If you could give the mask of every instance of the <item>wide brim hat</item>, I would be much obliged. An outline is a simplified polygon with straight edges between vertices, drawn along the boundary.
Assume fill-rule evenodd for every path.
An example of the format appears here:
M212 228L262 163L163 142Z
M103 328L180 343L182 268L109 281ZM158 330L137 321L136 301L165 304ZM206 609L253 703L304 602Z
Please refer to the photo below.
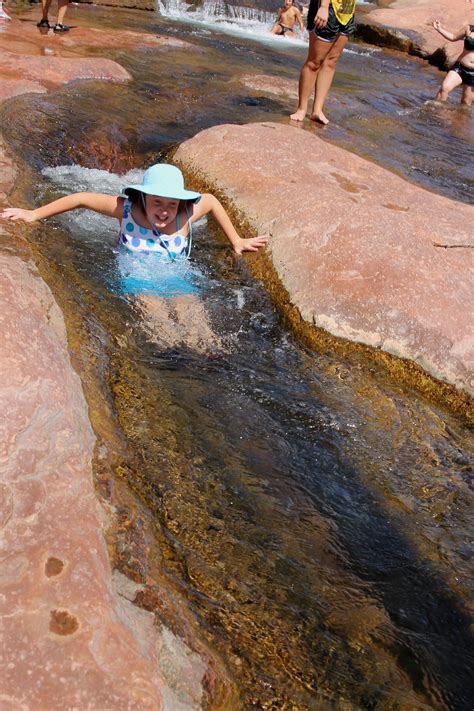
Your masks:
M182 172L175 166L167 164L155 164L146 170L141 184L134 184L126 186L122 191L124 195L129 196L129 191L137 191L147 194L170 199L187 200L197 203L201 198L201 194L184 188L184 178Z

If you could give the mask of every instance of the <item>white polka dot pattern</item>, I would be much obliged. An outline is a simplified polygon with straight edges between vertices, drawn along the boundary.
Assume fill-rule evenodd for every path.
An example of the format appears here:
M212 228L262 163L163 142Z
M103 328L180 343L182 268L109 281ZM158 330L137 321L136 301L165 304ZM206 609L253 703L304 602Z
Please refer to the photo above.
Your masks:
M160 254L173 260L177 258L186 256L186 250L188 243L188 238L179 234L172 236L165 235L156 231L145 228L138 225L133 218L132 213L132 204L130 200L126 200L124 205L119 238L119 243L124 246L129 250L134 252Z

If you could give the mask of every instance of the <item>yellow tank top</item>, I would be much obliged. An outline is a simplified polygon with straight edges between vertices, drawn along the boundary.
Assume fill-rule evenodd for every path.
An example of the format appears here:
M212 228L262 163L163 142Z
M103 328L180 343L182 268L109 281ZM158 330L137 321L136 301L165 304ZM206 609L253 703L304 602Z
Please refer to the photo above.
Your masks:
M356 0L331 0L332 6L338 20L342 25L346 25L350 20L354 14L356 4Z

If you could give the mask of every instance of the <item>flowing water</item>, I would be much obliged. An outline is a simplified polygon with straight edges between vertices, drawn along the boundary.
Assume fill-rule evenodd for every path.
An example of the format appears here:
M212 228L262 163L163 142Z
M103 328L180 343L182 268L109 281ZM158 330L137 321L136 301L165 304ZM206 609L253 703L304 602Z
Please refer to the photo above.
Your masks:
M365 356L314 352L297 342L248 268L248 259L236 258L205 220L198 226L190 273L200 289L192 311L212 336L200 343L172 300L151 314L139 297L121 294L115 224L107 219L78 211L37 227L32 234L45 276L62 295L66 314L80 314L87 336L81 345L83 359L96 363L103 390L126 442L123 466L136 473L135 487L155 517L163 570L199 623L203 639L220 654L240 693L240 709L472 709L473 650L469 613L472 565L472 442L468 427L454 416L393 381ZM70 190L115 191L140 177L138 170L201 129L221 122L284 121L293 104L283 94L270 96L243 87L240 75L262 73L296 80L305 52L298 44L267 43L150 15L93 8L71 9L71 21L173 34L193 44L189 49L92 51L118 60L135 78L130 84L79 83L50 94L26 96L11 101L2 111L3 134L32 171L22 196L27 202L48 200ZM422 104L433 94L440 78L436 70L397 54L355 43L342 57L328 110L333 123L319 136L355 151L431 189L460 200L468 200L471 116L464 111Z

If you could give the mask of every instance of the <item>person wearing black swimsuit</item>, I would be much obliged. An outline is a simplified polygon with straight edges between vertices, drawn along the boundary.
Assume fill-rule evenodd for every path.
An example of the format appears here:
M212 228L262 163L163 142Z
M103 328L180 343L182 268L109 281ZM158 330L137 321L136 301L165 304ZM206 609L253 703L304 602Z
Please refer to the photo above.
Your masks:
M455 88L462 85L463 89L461 100L462 105L471 106L474 95L474 25L466 25L463 29L456 33L452 33L443 28L439 21L435 21L432 26L444 37L450 41L458 41L464 38L464 43L463 50L445 77L436 96L436 100L441 101L446 101L450 92Z
M295 7L292 0L284 0L284 4L278 11L276 23L270 32L275 35L292 37L296 37L294 30L295 23L298 23L300 32L302 34L304 30L301 13L299 9Z

